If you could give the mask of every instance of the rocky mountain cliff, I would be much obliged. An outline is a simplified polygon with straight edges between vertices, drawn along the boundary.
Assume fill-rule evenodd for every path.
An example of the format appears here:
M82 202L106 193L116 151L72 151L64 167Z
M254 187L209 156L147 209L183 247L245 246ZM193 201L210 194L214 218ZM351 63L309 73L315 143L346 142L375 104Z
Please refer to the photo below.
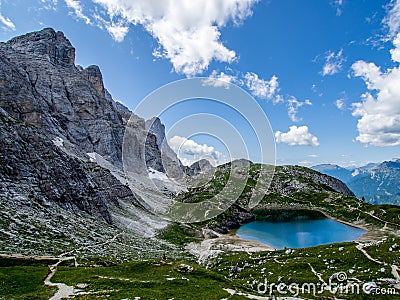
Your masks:
M67 148L75 149L76 154L96 152L118 167L122 167L122 144L125 127L131 115L128 109L118 102L114 101L104 86L101 72L98 66L91 66L84 68L75 65L75 49L62 32L55 32L51 27L41 31L27 34L0 44L0 62L1 74L0 99L1 107L13 117L17 119L34 125L44 130L49 138L58 138L64 141ZM165 141L161 133L164 129L159 121L153 123L161 129L156 132L158 136L156 151L160 151L162 145ZM154 130L150 130L149 145L151 145L151 139L157 139L152 135ZM169 153L175 163L180 163L174 154ZM154 150L148 150L149 156L154 156ZM145 123L142 123L143 130L147 130ZM162 171L162 167L158 165L156 169Z
M155 140L155 147L148 147L149 151L147 152L146 159L146 163L148 168L152 168L157 171L165 173L169 176L173 178L182 178L184 175L185 168L181 162L178 158L175 152L169 147L166 137L165 130L165 126L161 122L161 121L158 117L154 117L151 119L146 121L145 127L148 132L148 136L147 141ZM150 149L156 149L152 151Z
M30 33L0 44L0 106L11 117L41 129L43 134L49 139L55 141L69 154L84 160L95 159L98 154L114 167L122 170L122 147L125 128L131 116L131 112L119 102L114 101L104 86L101 72L98 66L91 66L84 68L75 65L75 49L62 32L56 32L49 27L41 31ZM161 172L166 172L161 159L161 149L167 158L168 164L181 169L182 165L165 140L165 129L158 118L146 122L137 116L133 116L129 123L145 136L146 140L145 154L148 165L143 168L149 167Z
M0 153L1 161L0 172L1 200L8 202L12 205L29 204L30 201L39 203L45 206L55 202L62 207L74 211L80 210L89 214L94 215L111 224L112 220L108 207L112 205L119 206L117 194L121 198L127 198L133 201L135 200L129 188L120 184L117 179L103 169L98 167L94 164L85 164L78 159L68 155L47 138L41 130L34 126L19 121L10 117L4 110L0 108L0 128L1 142Z
M66 142L66 146L72 150L77 147L75 154L95 152L109 159L112 163L121 165L121 147L124 129L123 118L110 99L106 99L106 91L103 84L102 75L97 66L90 66L85 69L75 65L75 49L61 31L57 32L49 28L38 32L30 33L0 44L0 64L1 74L0 99L1 107L13 117L17 119L34 125L44 130L49 138L59 138Z
M154 157L161 158L161 147L169 154L170 164L176 163L178 169L182 166L176 156L164 141L164 128L159 119L155 119L156 130L147 128L145 120L133 114L119 102L114 101L104 85L100 69L96 66L83 67L75 65L75 49L61 31L57 32L49 27L38 32L33 32L0 44L0 188L0 199L3 210L10 213L2 220L8 225L11 218L31 210L29 220L32 214L52 216L45 213L49 208L67 216L72 212L79 220L94 217L99 223L95 227L99 229L112 225L132 233L126 242L135 245L131 238L141 241L143 236L150 237L155 235L158 229L165 227L168 223L146 211L129 188L123 172L122 151L124 133L126 125L136 129L135 135L145 135L144 156L150 163ZM146 176L149 166L164 173L164 166L157 158L152 165L143 166ZM61 232L70 231L61 224L57 230ZM29 239L22 231L19 235L22 240ZM10 234L3 226L0 232ZM131 157L132 160L140 161L139 157ZM33 228L34 231L41 232L41 228ZM152 242L156 247L161 242Z

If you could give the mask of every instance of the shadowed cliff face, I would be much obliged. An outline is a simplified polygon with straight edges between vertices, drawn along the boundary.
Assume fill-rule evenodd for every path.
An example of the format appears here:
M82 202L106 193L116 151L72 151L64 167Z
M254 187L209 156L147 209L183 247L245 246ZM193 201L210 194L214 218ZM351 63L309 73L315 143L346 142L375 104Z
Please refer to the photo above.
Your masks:
M81 210L112 224L111 216L107 206L114 205L118 206L118 199L133 197L131 191L126 187L120 184L117 179L104 170L97 167L93 164L88 164L67 155L49 140L42 131L34 126L11 119L0 107L0 158L1 162L0 169L0 185L2 192L2 201L10 202L10 205L32 205L37 204L47 206L56 203L63 208L74 211Z

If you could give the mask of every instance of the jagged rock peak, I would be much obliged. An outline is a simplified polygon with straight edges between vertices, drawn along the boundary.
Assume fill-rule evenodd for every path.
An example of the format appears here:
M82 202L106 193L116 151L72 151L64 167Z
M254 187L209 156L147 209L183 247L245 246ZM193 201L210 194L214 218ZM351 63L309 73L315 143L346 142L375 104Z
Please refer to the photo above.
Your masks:
M101 98L105 98L106 97L102 74L99 67L96 65L89 65L84 71L87 76L87 78L93 85L98 94Z
M232 161L231 164L232 167L250 167L252 164L253 163L249 160L241 158L242 159L237 159Z
M146 130L153 134L157 137L157 144L160 149L165 137L165 127L161 122L161 121L158 117L154 117L146 121Z
M25 53L29 55L35 54L47 56L50 61L54 64L57 64L65 66L74 66L75 62L75 49L70 42L61 31L56 31L51 28L46 28L40 31L33 32L14 38L7 42L8 47L9 46L19 53Z
M211 164L207 159L202 159L194 163L190 166L190 169L193 170L193 174L196 175L200 173L207 173L212 172L214 171L214 167Z

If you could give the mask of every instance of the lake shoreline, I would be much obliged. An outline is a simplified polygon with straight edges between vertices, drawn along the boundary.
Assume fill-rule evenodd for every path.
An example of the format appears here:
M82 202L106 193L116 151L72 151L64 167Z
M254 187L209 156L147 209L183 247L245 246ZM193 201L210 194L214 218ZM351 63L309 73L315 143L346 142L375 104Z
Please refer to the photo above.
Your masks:
M316 228L315 224L311 224L305 220L296 220L283 222L267 221L255 221L241 226L244 231L236 230L235 235L242 240L259 242L277 250L282 250L286 248L306 248L329 244L333 244L345 242L355 242L359 240L365 239L366 235L371 232L367 228L331 217L324 214L325 218L316 220L307 220L310 221L320 222Z
M356 224L346 221L333 217L329 215L322 211L318 211L321 212L324 216L325 214L326 218L336 221L349 226L360 229L364 230L366 231L365 235L366 234L371 230L365 227L366 226Z

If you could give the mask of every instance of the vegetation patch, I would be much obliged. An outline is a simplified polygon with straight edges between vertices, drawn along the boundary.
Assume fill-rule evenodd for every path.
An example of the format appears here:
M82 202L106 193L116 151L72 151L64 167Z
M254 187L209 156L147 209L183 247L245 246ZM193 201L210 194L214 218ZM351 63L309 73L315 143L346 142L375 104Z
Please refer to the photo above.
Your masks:
M188 229L177 223L172 223L160 232L157 237L164 240L169 242L175 245L182 246L186 244L192 242L197 241L199 240L195 238L195 233L191 230L190 232Z
M219 299L228 298L229 294L222 289L227 288L235 288L232 281L213 271L207 270L202 267L192 263L184 261L144 261L132 263L122 264L117 266L96 268L91 267L87 268L60 267L55 276L54 280L58 282L64 282L69 285L74 286L81 284L85 285L84 291L90 295L77 295L74 299L89 299L97 297L111 299L135 299L135 297L140 297L140 299Z
M47 264L50 261L41 261L21 259L8 259L0 258L0 299L48 299L56 292L56 288L48 287L44 285L44 280L49 272Z

